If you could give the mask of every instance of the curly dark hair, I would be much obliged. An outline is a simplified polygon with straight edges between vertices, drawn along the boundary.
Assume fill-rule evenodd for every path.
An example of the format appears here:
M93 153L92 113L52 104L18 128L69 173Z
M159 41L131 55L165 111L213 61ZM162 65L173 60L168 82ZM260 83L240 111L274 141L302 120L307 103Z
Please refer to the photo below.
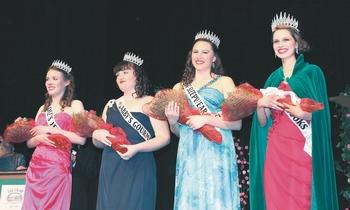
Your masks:
M136 98L139 98L152 93L152 87L148 78L143 68L131 62L125 61L121 61L113 68L113 72L115 76L119 71L122 71L128 69L132 69L134 70L134 74L136 78L135 92Z
M182 76L182 83L185 85L187 85L191 83L194 79L195 73L195 69L192 63L192 48L188 53L186 62L184 72ZM224 72L223 65L218 52L218 47L211 42L205 39L198 39L194 41L192 47L199 41L204 41L210 43L214 52L214 55L216 58L214 62L212 67L211 72L216 74L218 75L222 75L226 74Z
M70 81L70 83L66 88L63 96L60 101L61 109L62 112L66 106L71 106L71 103L75 96L75 91L74 93L75 87L74 78L71 72L69 73L58 68L54 66L50 66L48 69L48 71L53 70L61 72L63 74L65 81ZM46 92L45 97L44 110L42 111L47 111L48 107L51 105L52 101L52 97L47 93Z
M277 26L275 31L272 33L272 37L275 32L280 29L284 29L288 30L296 42L297 44L299 53L308 52L310 50L310 46L307 41L305 41L302 37L300 32L293 28L284 26Z

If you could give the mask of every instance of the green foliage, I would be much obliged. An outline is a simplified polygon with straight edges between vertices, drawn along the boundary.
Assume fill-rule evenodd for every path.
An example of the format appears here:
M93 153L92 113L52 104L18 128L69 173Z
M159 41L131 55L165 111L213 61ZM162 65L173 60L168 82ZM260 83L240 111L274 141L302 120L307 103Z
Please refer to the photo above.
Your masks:
M340 149L341 152L341 156L343 161L337 161L335 166L337 170L341 172L345 177L346 181L348 184L344 186L342 186L341 193L340 193L349 203L350 201L350 185L349 187L350 181L349 183L350 177L350 109L348 108L337 105L338 113L338 117L340 121L340 125L339 142L338 142L336 147ZM341 93L340 92L340 96L349 96L350 98L350 86L349 84L346 88L345 92Z

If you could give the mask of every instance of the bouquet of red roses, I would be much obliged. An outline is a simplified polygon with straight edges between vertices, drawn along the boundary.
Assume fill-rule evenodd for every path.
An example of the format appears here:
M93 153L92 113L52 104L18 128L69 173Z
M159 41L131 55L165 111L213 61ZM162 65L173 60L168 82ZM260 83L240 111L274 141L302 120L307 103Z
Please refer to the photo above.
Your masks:
M85 111L80 112L76 113L73 114L73 129L78 135L86 137L92 137L92 134L94 130L99 129L104 129L108 130L113 127L109 124L105 123L103 119L101 117L97 116L95 111L91 110L89 112Z
M222 136L220 132L213 126L205 124L205 125L199 128L198 131L204 135L202 136L204 136L211 141L216 142L214 143L221 144L222 142ZM188 118L187 117L194 115L199 115L203 114L198 109L192 108L189 104L187 100L186 99L183 103L184 105L182 109L180 109L180 116L178 122L184 124L188 121Z
M187 117L194 115L199 115L203 114L197 109L191 107L187 100L185 96L181 91L177 91L172 89L165 89L157 92L152 101L148 103L143 106L143 111L150 116L157 119L165 121L167 119L165 115L165 108L169 102L173 101L177 103L180 107L180 116L178 120L179 123L184 124L188 121ZM197 130L201 133L209 140L219 144L222 142L222 137L220 131L216 130L214 126L208 125L206 124Z
M111 141L112 145L111 145L113 149L122 153L123 153L127 152L127 148L125 147L120 146L122 145L126 145L130 144L130 143L127 138L127 136L123 129L122 129L119 127L114 127L108 131L110 132L110 133L116 137L107 137L107 139Z
M302 98L301 100L300 98L299 104L301 109L306 112L310 112L310 113L315 111L322 110L324 107L322 103L317 102L312 99L308 98ZM291 96L292 95L288 95L284 97L286 98L282 98L277 100L278 102L283 104L283 103L296 106L294 105L297 105L292 101Z
M48 140L49 139L55 143L56 148L67 151L70 151L71 147L71 142L68 137L65 136L61 134L51 134L48 136Z
M287 83L283 82L278 88L284 91L287 91L288 94L283 98L276 100L279 102L283 104L283 103L291 105L296 105L297 102L299 104L301 109L306 112L312 112L316 111L321 110L324 108L323 104L313 100L314 99L307 98L303 98L299 99L291 90ZM295 100L292 100L292 96L293 96Z
M152 100L148 103L143 105L143 111L148 115L154 118L159 120L166 121L167 119L166 115L165 114L165 108L168 104L168 103L172 101L176 102L180 106L180 110L184 109L183 108L183 103L180 103L184 100L186 100L181 92L171 89L165 89L157 92Z
M4 132L3 136L4 140L5 140L12 143L21 143L26 141L33 137L30 132L31 129L35 127L36 124L34 120L30 118L22 118L7 126Z
M91 110L88 112L86 111L73 114L73 125L74 129L73 130L81 136L88 137L92 137L92 134L94 130L101 129L105 129L111 134L115 136L115 138L106 137L112 142L112 148L124 154L127 150L127 148L119 146L122 144L130 144L125 133L122 129L118 127L114 127L110 124L105 122L101 117L97 116L95 111Z
M247 83L243 83L237 87L235 91L231 92L225 100L222 105L222 111L223 119L228 121L232 121L239 120L252 114L256 110L257 106L257 102L262 96L263 98L263 93L259 90ZM279 88L270 87L261 91L270 92L267 94L277 94L285 97L277 100L278 102L287 104L291 105L295 105L298 103L300 107L303 111L310 112L318 111L323 109L323 104L315 101L309 98L304 98L298 99L295 93L291 92L289 86L283 82ZM292 95L296 99L292 101Z

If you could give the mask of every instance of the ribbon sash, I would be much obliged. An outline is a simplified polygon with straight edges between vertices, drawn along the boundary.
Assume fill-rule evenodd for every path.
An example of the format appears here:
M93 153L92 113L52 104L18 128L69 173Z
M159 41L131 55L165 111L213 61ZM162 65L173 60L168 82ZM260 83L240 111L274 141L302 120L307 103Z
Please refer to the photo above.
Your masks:
M211 113L210 109L209 109L203 101L203 100L200 96L195 88L190 84L186 86L184 86L185 93L195 106L203 112L207 113Z
M309 155L312 157L312 130L311 121L309 124L306 120L298 118L286 112L286 114L291 121L292 121L299 130L304 137L305 139L304 151Z
M51 105L50 105L47 110L45 116L46 114L46 120L48 125L55 128L61 129L60 127L56 122L54 118L54 115L53 110Z
M109 107L112 107L115 102L116 105L118 110L125 121L136 131L137 131L144 140L148 140L152 138L152 137L148 130L144 127L142 123L137 120L128 110L125 106L122 100L114 100L114 99L109 101Z

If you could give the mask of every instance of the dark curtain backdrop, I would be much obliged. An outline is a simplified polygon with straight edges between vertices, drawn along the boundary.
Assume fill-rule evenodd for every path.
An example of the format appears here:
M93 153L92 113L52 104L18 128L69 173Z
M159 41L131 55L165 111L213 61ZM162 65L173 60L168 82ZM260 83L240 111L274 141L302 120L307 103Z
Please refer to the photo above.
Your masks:
M182 0L172 1L157 0L153 1L137 0L132 1L104 0L39 0L33 1L18 0L14 1L1 1L0 6L0 18L1 30L0 35L1 57L0 90L1 97L0 110L0 132L18 116L35 117L38 107L43 104L45 91L44 81L47 68L54 59L62 59L72 65L76 83L77 97L83 101L86 109L93 109L100 113L108 99L121 96L116 87L112 67L121 60L124 52L130 50L144 58L146 70L154 84L161 87L171 87L181 78L186 56L195 35L199 30L210 29L219 35L221 39L220 52L226 72L238 84L246 81L258 87L262 86L269 73L279 65L279 60L275 59L272 48L270 24L273 17L278 11L286 11L294 15L299 21L299 27L304 37L312 45L312 51L305 56L307 60L318 65L323 69L327 79L329 96L336 95L345 88L345 84L350 82L350 72L348 68L350 41L350 1L311 0L237 1ZM159 187L158 192L158 209L171 209L173 188L177 141L174 137L171 144L157 153ZM250 120L245 120L241 133L248 145ZM334 142L337 141L337 128L333 128ZM338 179L339 185L345 184L341 175Z

